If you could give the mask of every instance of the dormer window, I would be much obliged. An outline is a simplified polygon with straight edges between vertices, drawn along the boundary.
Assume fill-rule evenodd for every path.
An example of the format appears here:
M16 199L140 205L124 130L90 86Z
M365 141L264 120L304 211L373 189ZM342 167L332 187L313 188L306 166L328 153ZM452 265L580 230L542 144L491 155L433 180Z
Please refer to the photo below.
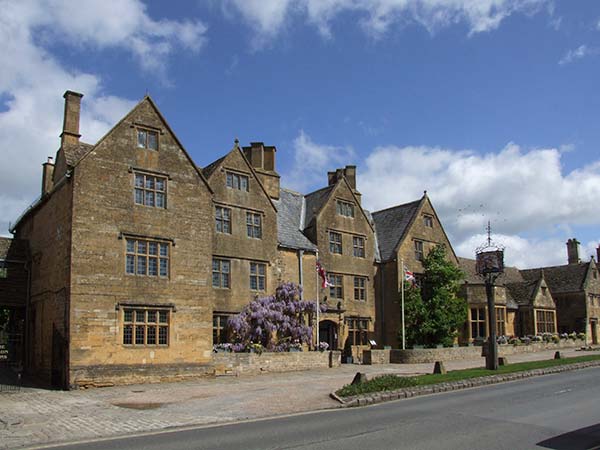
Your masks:
M249 180L247 176L238 174L231 172L226 172L226 186L229 188L245 191L249 191Z
M348 202L341 200L337 200L336 202L336 206L337 212L338 214L343 216L353 218L354 216L354 204L350 202Z
M433 217L430 215L424 215L423 217L424 225L429 228L432 228L433 226Z
M158 132L156 131L144 129L137 129L137 147L147 149L154 150L158 150Z

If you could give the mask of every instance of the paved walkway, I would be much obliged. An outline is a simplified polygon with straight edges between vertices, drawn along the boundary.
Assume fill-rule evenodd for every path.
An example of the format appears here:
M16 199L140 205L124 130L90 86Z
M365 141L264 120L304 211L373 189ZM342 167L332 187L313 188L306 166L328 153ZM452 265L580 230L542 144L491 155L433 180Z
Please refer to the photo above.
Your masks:
M389 373L408 375L428 373L432 371L432 364L388 364L368 366L347 365L337 368L278 374L265 374L241 377L223 377L176 383L122 386L65 392L26 388L18 392L0 392L0 449L14 448L104 437L133 434L175 427L208 424L215 424L315 410L340 407L338 403L328 397L329 393L350 382L357 370L371 375ZM553 358L554 351L509 356L509 363ZM473 360L446 362L445 367L449 370L483 366L484 358ZM573 349L562 349L562 353L567 356L579 354Z

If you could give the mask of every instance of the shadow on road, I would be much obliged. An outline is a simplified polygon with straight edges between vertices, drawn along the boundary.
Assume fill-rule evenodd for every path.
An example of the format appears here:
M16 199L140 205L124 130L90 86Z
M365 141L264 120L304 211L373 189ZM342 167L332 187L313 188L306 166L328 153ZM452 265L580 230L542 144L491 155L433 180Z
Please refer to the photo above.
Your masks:
M596 424L588 427L576 430L560 435L551 438L540 442L537 445L545 448L557 450L582 450L594 448L600 445L600 424Z

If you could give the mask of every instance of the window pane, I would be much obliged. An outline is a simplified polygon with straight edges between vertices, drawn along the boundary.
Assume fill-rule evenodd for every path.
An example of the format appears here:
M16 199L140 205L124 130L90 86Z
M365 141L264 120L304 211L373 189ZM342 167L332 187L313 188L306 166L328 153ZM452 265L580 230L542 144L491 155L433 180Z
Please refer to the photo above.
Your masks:
M222 232L225 233L229 234L231 233L230 226L230 222L223 222L222 225Z
M146 206L155 206L154 197L154 192L146 191L145 196L145 202Z
M143 345L144 343L145 326L136 326L135 329L135 343L138 345Z
M240 189L240 178L239 176L234 174L233 177L233 187L236 189Z
M212 283L213 287L221 287L220 284L220 273L218 272L213 272L212 277Z
M156 207L163 208L165 207L165 196L164 194L159 192L160 193L156 193Z
M156 132L148 132L147 135L148 144L148 148L153 150L157 150L157 145L158 137Z
M161 178L156 178L156 190L160 191L164 191L165 189L165 179Z
M250 273L252 274L256 274L257 270L257 264L255 263L251 263L250 266Z
M257 290L257 277L255 276L251 276L250 279L250 288L253 290Z
M133 318L133 311L131 310L125 310L124 313L124 322L132 322Z
M142 130L138 130L138 147L143 148L147 147L146 146L146 132Z
M156 255L158 250L158 244L155 242L149 242L148 245L148 253L151 255Z
M135 257L132 255L127 255L126 258L126 273L130 274L134 274L135 272Z
M146 257L144 256L138 256L137 261L137 274L140 275L145 275L146 273Z
M168 321L168 311L159 311L159 319L160 323L167 323Z
M228 273L224 273L221 275L222 287L225 288L230 288L229 275Z
M146 252L146 242L144 241L137 241L137 252L143 254L147 253Z
M133 325L125 325L123 329L123 344L129 345L132 344Z
M168 244L162 243L160 245L160 256L168 256Z
M154 276L158 275L158 269L157 258L149 258L148 270L148 274L152 276Z
M140 174L136 174L135 177L135 186L138 187L144 187L144 176Z
M265 275L265 269L267 267L263 264L258 264L258 273L263 276Z
M248 178L246 177L241 177L241 189L245 191L248 191Z
M168 343L168 328L166 327L159 327L159 345L167 345Z
M127 252L132 253L135 251L135 241L130 239L127 239Z
M219 271L220 267L220 260L216 259L213 259L212 262L212 270L215 271Z
M155 345L156 343L156 327L154 326L149 326L147 329L147 344L150 345Z
M136 310L135 313L135 318L136 322L145 322L145 311L143 310Z
M230 269L230 262L228 261L222 261L221 264L221 269L223 273L229 273Z
M154 310L152 311L147 311L147 322L152 323L156 323L157 313L158 312Z
M135 203L138 204L144 204L144 191L140 189L135 189Z
M164 276L164 277L168 276L168 260L161 258L160 261L160 276Z
M226 176L226 183L227 187L233 187L233 175L231 173L227 173Z
M154 177L150 176L146 176L146 180L145 185L146 189L154 189Z
M265 290L265 281L264 277L260 277L258 280L258 289L262 291L263 290Z

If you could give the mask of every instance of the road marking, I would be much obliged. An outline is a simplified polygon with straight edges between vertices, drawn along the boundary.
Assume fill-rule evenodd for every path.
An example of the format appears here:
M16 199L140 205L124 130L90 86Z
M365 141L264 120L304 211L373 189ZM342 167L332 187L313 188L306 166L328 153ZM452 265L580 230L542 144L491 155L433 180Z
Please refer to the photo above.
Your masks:
M555 392L555 394L559 395L560 394L567 393L573 391L570 389L566 389L559 391Z

